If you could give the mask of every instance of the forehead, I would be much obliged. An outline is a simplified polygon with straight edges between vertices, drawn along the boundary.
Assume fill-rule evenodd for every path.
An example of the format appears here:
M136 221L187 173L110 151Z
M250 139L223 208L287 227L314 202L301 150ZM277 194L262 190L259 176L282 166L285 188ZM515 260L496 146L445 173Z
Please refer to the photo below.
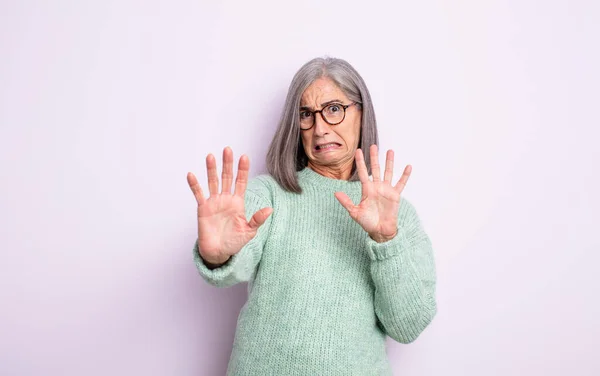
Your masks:
M301 99L301 105L318 105L324 102L335 99L345 101L347 101L347 97L339 87L330 79L326 77L321 77L313 82L303 93Z

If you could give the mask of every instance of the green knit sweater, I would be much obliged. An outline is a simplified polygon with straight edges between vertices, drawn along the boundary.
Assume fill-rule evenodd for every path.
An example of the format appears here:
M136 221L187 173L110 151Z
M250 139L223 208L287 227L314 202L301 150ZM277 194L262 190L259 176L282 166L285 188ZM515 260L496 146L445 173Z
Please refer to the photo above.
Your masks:
M297 173L302 193L297 194L284 191L271 176L261 175L250 180L245 195L246 214L248 219L260 208L272 207L274 211L252 240L224 265L210 271L199 256L197 241L194 248L195 263L202 277L210 284L219 287L227 287L244 281L248 282L248 299L238 317L237 328L227 374L260 376L271 375L392 375L385 349L386 334L400 343L411 343L426 328L436 314L435 286L436 274L431 241L421 225L414 207L402 196L398 219L398 234L392 240L382 243L374 242L333 195L337 191L344 191L357 205L361 197L361 183L332 179L306 168Z

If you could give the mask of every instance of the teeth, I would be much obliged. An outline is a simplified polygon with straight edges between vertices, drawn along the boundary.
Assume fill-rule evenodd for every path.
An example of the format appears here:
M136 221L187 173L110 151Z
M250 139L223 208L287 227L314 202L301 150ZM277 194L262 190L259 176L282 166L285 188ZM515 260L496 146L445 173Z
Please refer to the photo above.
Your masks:
M317 147L318 151L319 150L323 148L325 148L329 146L334 145L335 147L336 143L327 143L329 144L319 145Z

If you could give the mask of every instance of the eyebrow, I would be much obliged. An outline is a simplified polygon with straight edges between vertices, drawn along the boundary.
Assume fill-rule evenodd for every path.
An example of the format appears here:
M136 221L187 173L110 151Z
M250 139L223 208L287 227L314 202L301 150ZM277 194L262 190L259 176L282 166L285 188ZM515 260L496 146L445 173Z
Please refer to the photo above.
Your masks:
M321 104L321 106L322 108L330 104L335 103L344 103L340 100L338 99L335 99L328 101ZM301 110L312 110L312 107L305 106L301 106L300 109Z

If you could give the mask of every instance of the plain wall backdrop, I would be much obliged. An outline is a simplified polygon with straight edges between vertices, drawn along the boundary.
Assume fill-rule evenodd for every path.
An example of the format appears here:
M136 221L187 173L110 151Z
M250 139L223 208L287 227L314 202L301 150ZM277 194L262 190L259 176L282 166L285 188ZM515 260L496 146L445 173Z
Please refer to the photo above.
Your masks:
M396 150L396 180L405 164L413 164L413 172L404 194L415 206L434 245L438 275L438 316L416 342L405 346L389 340L388 354L397 375L600 375L600 265L600 177L600 52L599 1L346 1L342 2L192 1L1 1L0 7L0 375L224 375L231 348L237 316L246 298L246 284L227 289L215 289L200 278L191 259L196 233L196 203L186 183L186 172L193 171L206 188L205 155L215 153L220 171L222 148L232 146L237 161L242 152L251 157L251 176L265 172L264 159L294 72L311 57L328 55L346 59L361 73L370 89L376 109L382 150Z

